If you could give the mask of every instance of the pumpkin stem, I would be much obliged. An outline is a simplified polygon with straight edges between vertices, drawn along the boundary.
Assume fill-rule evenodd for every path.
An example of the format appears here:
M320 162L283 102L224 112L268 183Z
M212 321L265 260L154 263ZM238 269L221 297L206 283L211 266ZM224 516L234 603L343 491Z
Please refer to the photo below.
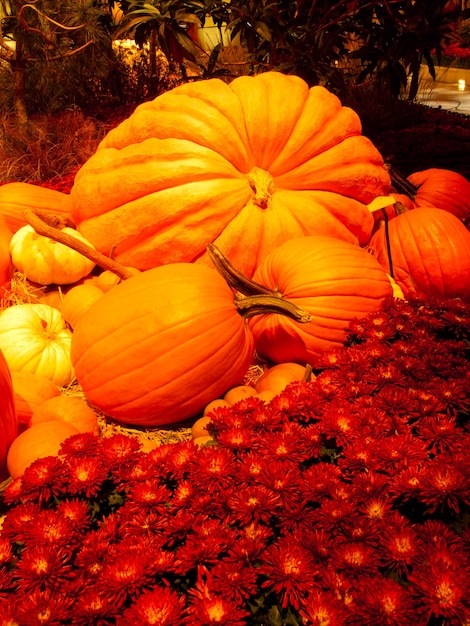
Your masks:
M267 209L270 205L271 199L274 192L274 183L272 175L268 171L258 167L254 167L247 175L248 182L252 191L252 203L262 209Z
M60 229L47 223L35 210L30 209L26 209L23 213L26 220L34 229L38 234L63 244L76 251L95 263L104 270L108 270L123 279L131 278L134 274L125 267L99 252L87 244L64 232Z
M387 169L389 173L393 187L397 192L402 193L406 195L413 200L414 200L418 192L418 188L414 185L404 176L391 165L387 165Z
M281 314L291 318L300 323L307 323L311 321L311 317L309 313L301 309L294 304L278 296L266 295L249 295L251 296L235 297L234 303L239 313L245 318L251 317L264 314L275 313Z
M238 292L246 296L263 294L273 296L280 297L281 295L278 291L272 290L259 283L255 282L244 275L238 270L232 264L214 244L208 244L206 247L208 254L219 273L224 278L228 285Z

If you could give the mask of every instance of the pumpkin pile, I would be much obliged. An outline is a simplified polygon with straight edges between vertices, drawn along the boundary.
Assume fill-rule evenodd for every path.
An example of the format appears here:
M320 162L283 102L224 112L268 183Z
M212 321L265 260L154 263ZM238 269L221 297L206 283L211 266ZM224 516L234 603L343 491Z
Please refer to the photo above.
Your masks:
M267 370L274 366L319 368L325 353L343 345L349 323L381 309L388 298L432 297L470 299L470 182L455 172L435 169L416 173L405 179L386 165L379 151L363 133L358 115L322 86L310 87L298 77L270 71L253 77L241 76L228 84L218 79L185 84L137 107L129 118L110 131L77 174L70 195L19 182L0 186L0 287L4 305L0 313L0 347L11 375L8 384L14 395L21 434L13 442L11 408L1 410L6 433L0 451L1 463L9 446L22 461L11 465L10 473L18 476L29 461L33 428L54 451L70 429L97 431L96 411L121 424L142 427L170 426L209 415L212 402L228 402L227 392L248 387L269 401L282 387L258 390L245 384L247 372L256 358ZM14 272L45 291L38 302L16 302L9 297ZM78 385L84 395L81 406L94 412L72 419L74 408L57 410L70 385Z

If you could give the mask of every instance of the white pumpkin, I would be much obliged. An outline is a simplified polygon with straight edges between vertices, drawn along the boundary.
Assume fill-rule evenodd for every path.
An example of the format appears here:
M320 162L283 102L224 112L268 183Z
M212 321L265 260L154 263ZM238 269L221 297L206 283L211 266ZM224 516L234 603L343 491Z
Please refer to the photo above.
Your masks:
M41 285L58 284L71 284L87 276L95 268L95 263L76 251L63 244L38 234L31 225L25 225L15 232L10 242L10 253L14 267L32 281ZM61 231L93 247L82 235L72 228L64 227Z
M56 308L45 304L31 304L14 305L3 310L0 314L0 349L3 353L10 370L30 372L46 377L59 386L65 386L71 383L74 377L74 372L70 357L70 350L72 333L61 314Z

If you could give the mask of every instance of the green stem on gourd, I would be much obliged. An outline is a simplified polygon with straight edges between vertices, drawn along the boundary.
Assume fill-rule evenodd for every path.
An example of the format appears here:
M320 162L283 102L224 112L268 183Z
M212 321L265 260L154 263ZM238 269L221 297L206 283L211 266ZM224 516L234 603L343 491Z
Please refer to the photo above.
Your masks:
M258 315L273 313L281 314L291 318L300 323L307 323L311 321L311 317L309 313L301 309L294 304L278 296L268 295L260 294L262 295L252 295L235 298L235 305L239 313L245 318L252 317Z
M244 275L238 270L231 263L214 244L208 244L206 247L208 254L217 270L220 275L224 278L228 285L238 292L246 296L263 294L275 297L282 297L278 291L272 290L259 283L255 282Z
M108 270L124 280L135 275L128 268L104 255L89 245L58 228L49 224L32 209L26 209L23 213L26 220L33 228L37 234L46 237L64 245L76 251L95 263L104 270Z

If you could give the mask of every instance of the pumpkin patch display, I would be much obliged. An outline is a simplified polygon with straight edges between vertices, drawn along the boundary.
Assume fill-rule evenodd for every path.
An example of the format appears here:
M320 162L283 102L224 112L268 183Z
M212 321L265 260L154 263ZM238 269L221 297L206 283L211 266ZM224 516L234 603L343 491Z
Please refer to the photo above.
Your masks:
M55 308L45 304L26 303L16 305L6 308L0 312L0 347L11 370L34 373L46 377L58 386L66 386L72 381L74 374L70 356L70 349L72 333L68 327L60 312Z
M419 207L399 215L377 230L368 244L368 250L393 277L402 290L405 298L415 296L445 298L459 298L470 303L470 232L456 216L445 210L432 207Z
M18 423L15 409L14 396L11 375L7 362L3 354L0 349L0 481L3 481L8 475L6 464L8 450L18 434Z
M393 295L392 285L383 267L363 248L341 240L323 236L313 236L293 239L286 242L273 251L258 268L253 280L277 292L285 298L310 314L311 320L309 324L302 325L272 313L248 320L258 352L275 363L293 362L315 366L326 351L341 347L346 337L346 328L353 319L363 317L372 312L380 310L385 299Z
M77 173L71 192L73 219L82 235L100 251L125 265L143 270L173 262L195 262L211 265L205 247L212 242L247 276L251 276L259 263L272 249L287 239L304 235L324 234L364 245L372 233L373 219L366 206L375 196L389 194L390 178L382 157L370 140L363 135L359 116L323 86L309 87L300 77L274 72L268 72L254 76L240 76L228 84L218 78L183 84L137 107L130 117L108 133L95 152Z
M124 423L150 426L173 424L198 414L212 400L219 397L229 388L240 384L254 357L254 341L244 317L273 309L293 315L299 320L309 321L308 315L279 298L263 295L238 298L216 270L200 265L184 263L162 265L129 278L102 295L81 318L72 336L71 357L77 380L90 404L108 416Z
M61 285L74 283L88 275L95 268L95 263L76 251L65 245L37 233L32 226L28 224L20 228L12 237L10 243L10 251L13 265L30 280L42 285L57 284ZM61 229L67 234L89 244L75 229L67 228Z

